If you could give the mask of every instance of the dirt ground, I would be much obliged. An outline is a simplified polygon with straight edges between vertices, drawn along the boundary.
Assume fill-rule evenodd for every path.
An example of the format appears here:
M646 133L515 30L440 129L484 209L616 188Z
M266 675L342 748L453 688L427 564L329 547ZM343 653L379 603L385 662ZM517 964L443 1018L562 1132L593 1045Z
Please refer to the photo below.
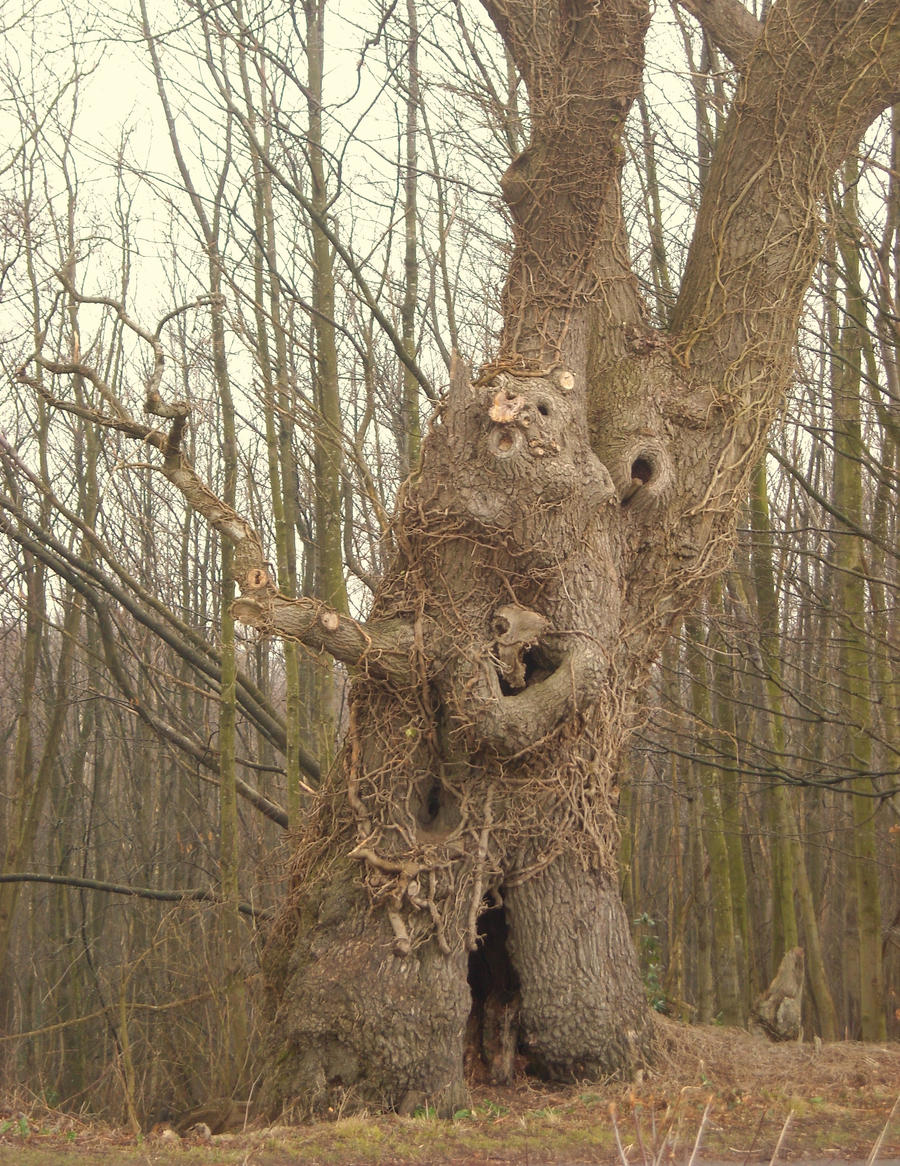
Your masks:
M775 1045L732 1028L687 1028L662 1020L657 1064L630 1087L617 1082L549 1088L522 1075L508 1088L472 1081L470 1106L446 1122L426 1112L411 1117L355 1115L309 1125L266 1127L251 1125L241 1133L179 1138L167 1130L139 1138L128 1131L32 1105L0 1103L0 1163L4 1166L243 1166L413 1166L485 1166L489 1164L579 1166L606 1163L689 1165L696 1148L696 1162L783 1162L802 1159L819 1163L853 1161L900 1164L900 1045L868 1045L852 1043Z

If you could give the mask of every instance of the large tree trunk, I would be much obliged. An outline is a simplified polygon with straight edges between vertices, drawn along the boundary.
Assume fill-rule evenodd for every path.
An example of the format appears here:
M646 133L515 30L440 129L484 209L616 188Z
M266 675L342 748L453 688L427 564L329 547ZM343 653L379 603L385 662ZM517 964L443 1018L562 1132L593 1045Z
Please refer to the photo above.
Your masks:
M898 19L892 0L839 4L826 0L781 0L761 29L741 5L714 3L710 31L743 69L739 92L710 171L672 328L664 335L647 324L630 264L619 194L622 128L640 84L648 8L644 0L484 1L529 90L531 138L503 180L516 242L504 299L504 325L498 357L473 382L459 362L397 510L394 561L365 628L303 600L287 602L260 568L248 573L237 615L258 627L326 648L356 666L348 740L298 852L291 895L267 950L266 979L274 1018L269 1103L336 1112L350 1104L453 1109L463 1098L463 1055L469 1011L482 1021L481 1045L493 1060L494 1030L505 1030L500 1072L508 1072L510 1030L535 1073L566 1079L630 1072L650 1052L651 1028L616 878L618 762L653 660L671 625L729 558L735 511L790 371L797 316L817 253L816 206L837 163L897 89Z
M269 948L268 982L275 1011L276 1059L288 1070L269 1082L270 1101L299 1100L305 1110L358 1102L406 1108L423 1100L449 1110L462 1099L463 1048L473 996L467 981L472 953L489 948L473 961L475 1036L499 1075L509 1072L509 1044L517 1042L534 1070L559 1079L631 1072L649 1052L650 1030L639 973L617 887L617 765L629 721L633 669L622 670L622 518L617 484L590 447L586 402L589 308L609 271L620 320L640 318L636 286L629 274L618 195L619 137L640 79L647 10L643 0L624 0L604 14L541 8L514 4L488 6L530 88L532 139L503 182L517 235L505 299L505 329L497 359L473 382L458 362L446 402L423 443L422 464L401 498L395 529L396 556L366 628L385 632L362 656L345 753L327 794L329 821L316 821L295 873L294 901ZM528 60L538 33L548 58ZM478 928L488 907L504 924ZM391 648L389 674L378 676L386 642ZM566 116L578 131L568 143L561 133ZM350 970L354 976L339 994L334 981ZM315 903L323 898L342 907L327 912ZM284 612L268 624L284 631ZM391 629L408 638L391 646Z
M469 956L479 945L479 918L488 907L504 907L507 939L491 958L517 988L521 1047L537 1071L563 1079L631 1071L648 1052L649 1033L642 987L617 886L616 764L625 730L622 685L614 676L621 603L612 534L620 508L610 476L589 448L583 403L566 371L551 377L497 377L475 386L459 366L443 413L426 437L421 472L408 488L397 515L395 564L381 588L370 626L415 627L407 674L358 676L354 683L348 743L296 864L293 899L270 945L267 969L281 1051L279 1076L267 1084L274 1101L302 1099L304 1108L335 1109L348 1101L403 1107L426 1102L446 1111L462 1101L463 1044L472 997L467 981Z

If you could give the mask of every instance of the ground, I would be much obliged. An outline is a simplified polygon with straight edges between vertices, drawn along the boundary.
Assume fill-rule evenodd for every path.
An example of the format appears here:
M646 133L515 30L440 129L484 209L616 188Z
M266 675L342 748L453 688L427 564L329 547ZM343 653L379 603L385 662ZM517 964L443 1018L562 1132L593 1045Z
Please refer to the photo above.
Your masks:
M793 1160L835 1161L872 1159L883 1165L900 1155L900 1044L773 1044L735 1029L678 1026L660 1021L661 1053L654 1069L630 1087L616 1082L550 1088L521 1075L507 1088L472 1080L470 1105L448 1123L430 1115L350 1117L304 1126L255 1127L206 1139L192 1134L181 1141L155 1133L139 1139L122 1130L17 1101L0 1105L0 1165L21 1166L357 1166L542 1166L580 1166L627 1161L638 1166L663 1163L688 1166L699 1136L699 1161L754 1163Z

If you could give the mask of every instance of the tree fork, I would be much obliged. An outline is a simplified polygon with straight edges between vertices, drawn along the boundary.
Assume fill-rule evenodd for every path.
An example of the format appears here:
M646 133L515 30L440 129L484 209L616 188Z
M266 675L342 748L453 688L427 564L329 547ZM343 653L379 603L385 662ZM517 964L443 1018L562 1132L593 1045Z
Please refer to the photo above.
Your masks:
M519 985L520 1039L534 1069L554 1078L633 1070L650 1045L646 1007L615 884L617 761L650 666L673 621L693 604L698 588L727 562L737 506L789 371L796 317L817 250L814 208L829 173L896 89L883 65L897 54L897 16L879 1L846 18L818 0L779 4L760 33L742 21L731 48L746 70L708 185L672 330L664 335L646 325L628 258L618 187L622 126L640 83L648 8L628 0L599 7L484 0L530 91L532 138L503 180L516 243L504 298L504 326L497 358L472 385L457 364L446 403L425 443L421 473L399 507L396 560L375 600L376 619L425 620L436 635L418 640L421 684L404 691L374 680L356 684L354 732L344 763L353 797L343 844L318 823L320 858L298 868L296 911L304 916L326 861L355 840L380 932L360 941L370 963L381 954L376 1030L403 1046L410 1014L435 1015L435 1001L425 1005L420 971L427 966L444 993L441 1035L459 1052L465 993L458 984L470 913L502 897L508 932L506 950ZM335 950L320 937L322 957L304 966L302 986L271 977L280 1043L303 1068L292 1088L307 1100L324 1071L292 993L329 979L325 953ZM353 1036L337 1042L352 1059L353 1079L340 1082L371 1097L376 1082L395 1079ZM543 620L510 662L501 651L502 608L510 602ZM407 1058L414 1092L449 1098L455 1090L424 1070L432 1031ZM813 66L825 109L805 110L787 95L808 82L812 41L822 49ZM392 1013L398 957L415 969L402 973L407 1009ZM843 19L854 61L833 52ZM844 112L847 87L855 88L863 114ZM408 1095L392 1085L387 1102L404 1106ZM810 117L821 118L825 134L810 134ZM748 261L766 274L747 281ZM485 836L489 788L492 822Z
M263 966L272 1019L268 1102L310 1113L359 1104L408 1110L424 1102L450 1113L464 1096L463 1047L471 997L466 975L481 913L502 902L506 935L496 954L517 987L520 1042L534 1070L555 1078L631 1073L649 1052L652 1031L616 883L618 763L654 658L672 626L729 556L737 506L790 373L796 319L818 250L817 204L832 174L874 116L900 97L900 13L894 1L777 0L761 30L735 20L732 0L689 5L730 48L742 71L735 101L713 159L671 328L664 334L647 324L630 264L619 189L622 130L640 84L648 9L646 0L484 1L530 92L532 138L503 181L515 229L498 357L474 382L456 361L448 395L424 443L421 471L398 500L394 559L379 586L369 621L361 624L314 600L286 598L273 586L256 532L210 493L179 450L185 415L158 400L159 360L147 393L148 412L172 420L168 433L130 420L92 370L35 358L46 372L84 374L111 410L80 414L157 448L167 477L217 530L237 543L235 572L244 589L233 614L268 634L285 635L341 658L354 669L348 741L317 797L295 855L291 892L273 928ZM356 275L358 269L312 203L296 198ZM412 359L364 288L363 296L408 366ZM158 339L119 316L159 354Z

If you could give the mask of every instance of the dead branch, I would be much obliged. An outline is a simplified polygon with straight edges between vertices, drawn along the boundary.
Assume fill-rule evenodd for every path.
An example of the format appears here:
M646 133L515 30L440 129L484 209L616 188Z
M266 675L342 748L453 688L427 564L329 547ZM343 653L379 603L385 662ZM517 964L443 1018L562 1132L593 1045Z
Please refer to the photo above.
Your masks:
M233 617L264 632L297 640L318 651L325 650L349 666L365 668L375 674L405 681L410 678L409 654L412 635L397 621L367 630L362 623L341 615L318 599L291 599L280 594L268 576L261 540L255 528L210 490L183 451L182 440L191 409L186 401L165 402L159 392L166 361L159 336L166 323L189 307L177 307L163 317L153 334L130 317L120 302L105 296L84 296L75 289L70 275L71 263L56 274L68 294L79 303L104 306L115 312L120 321L148 344L154 352L154 367L145 384L145 412L172 423L167 431L132 417L105 378L92 366L81 360L55 361L37 351L17 372L17 380L40 394L52 408L73 414L100 427L116 431L159 451L163 461L157 468L180 492L191 507L235 547L235 577L244 597L233 606ZM26 372L30 362L54 376L78 376L94 386L109 412L62 398L51 393L42 381ZM196 304L210 303L206 296Z
M221 904L226 901L212 890L188 889L167 891L144 887L137 887L76 876L45 874L29 872L0 874L0 883L38 883L86 889L159 901L172 902L195 901ZM270 917L271 913L268 909L259 909L243 903L237 903L237 909L240 913L253 919Z

